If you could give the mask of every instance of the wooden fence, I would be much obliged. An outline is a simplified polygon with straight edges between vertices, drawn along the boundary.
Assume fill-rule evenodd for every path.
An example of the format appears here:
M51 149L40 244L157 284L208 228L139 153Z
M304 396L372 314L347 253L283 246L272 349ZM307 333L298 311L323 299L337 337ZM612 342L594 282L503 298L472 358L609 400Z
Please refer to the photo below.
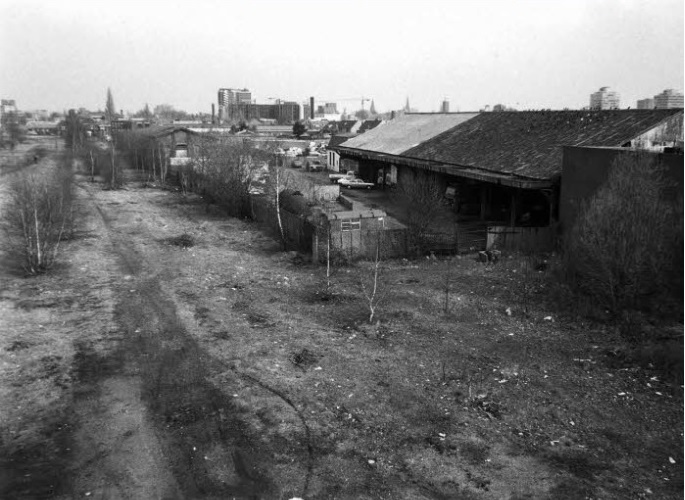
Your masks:
M306 219L304 215L294 214L282 208L280 213L286 242L286 246L288 250L295 250L309 254L312 250L312 243L314 228ZM260 223L276 238L280 240L280 231L274 206L270 202L265 196L256 196L254 195L250 197L251 211L253 219Z
M553 227L521 227L499 226L489 226L487 230L487 237L486 250L492 250L494 249L501 250L527 252L538 252L553 251L555 242Z

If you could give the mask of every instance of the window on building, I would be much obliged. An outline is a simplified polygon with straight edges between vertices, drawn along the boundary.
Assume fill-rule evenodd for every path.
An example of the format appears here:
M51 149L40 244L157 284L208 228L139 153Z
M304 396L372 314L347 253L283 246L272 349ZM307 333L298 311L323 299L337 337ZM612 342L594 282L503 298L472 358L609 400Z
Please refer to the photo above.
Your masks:
M358 219L343 219L341 222L341 227L342 231L345 231L360 230L361 226L361 221Z

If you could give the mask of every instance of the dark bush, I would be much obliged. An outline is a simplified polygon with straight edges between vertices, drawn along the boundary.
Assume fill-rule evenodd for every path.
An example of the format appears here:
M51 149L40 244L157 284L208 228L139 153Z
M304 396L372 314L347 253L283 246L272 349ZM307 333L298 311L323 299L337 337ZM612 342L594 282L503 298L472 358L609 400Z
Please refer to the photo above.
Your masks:
M564 267L566 279L576 291L592 297L602 305L616 313L624 309L647 309L665 301L670 302L679 295L682 300L683 268L683 227L682 194L675 200L664 196L667 185L661 168L648 154L626 154L618 157L613 163L607 182L582 209L579 218L569 234L564 255Z
M167 241L170 245L178 246L184 248L188 248L192 247L196 245L195 239L192 235L187 233L184 233L176 237L169 238Z

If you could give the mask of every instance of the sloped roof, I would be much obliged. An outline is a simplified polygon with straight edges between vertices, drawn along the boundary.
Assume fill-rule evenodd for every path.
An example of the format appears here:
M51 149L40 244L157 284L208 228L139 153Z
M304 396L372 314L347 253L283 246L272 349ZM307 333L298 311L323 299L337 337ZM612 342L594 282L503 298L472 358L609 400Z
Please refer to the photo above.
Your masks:
M451 113L447 114L427 113L418 113L416 114L405 114L365 133L345 142L344 147L379 153L398 155L415 146L477 116L479 113Z
M560 174L562 166L562 146L596 146L619 147L653 128L677 113L683 113L681 108L660 110L547 111L488 112L471 119L404 152L402 156L465 167L471 167L497 173L537 179L550 179Z
M337 122L336 122L338 130L341 132L349 132L354 126L357 122L357 120L341 120Z
M340 145L345 142L354 137L358 134L350 133L339 133L331 136L327 147L330 149Z
M196 133L184 126L180 126L173 124L168 124L164 125L155 125L151 127L134 129L135 132L148 136L158 138L166 136L178 131L181 131L192 134Z
M358 131L359 134L364 133L376 127L382 123L383 121L379 119L375 119L377 120L364 120L361 125Z

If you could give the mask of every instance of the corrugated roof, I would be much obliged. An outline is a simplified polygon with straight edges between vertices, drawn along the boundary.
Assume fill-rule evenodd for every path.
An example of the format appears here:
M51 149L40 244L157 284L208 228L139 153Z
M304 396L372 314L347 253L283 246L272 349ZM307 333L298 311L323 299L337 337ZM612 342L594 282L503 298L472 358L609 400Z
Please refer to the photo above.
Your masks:
M479 113L454 113L446 114L430 113L406 114L388 122L382 126L375 128L345 142L343 147L388 154L400 154L409 149L416 146L429 139L477 116Z
M655 127L668 118L683 112L682 108L661 110L548 111L491 112L482 114L426 141L404 152L402 156L448 164L476 168L488 171L537 179L550 179L560 174L562 166L562 146L598 146L619 147Z

